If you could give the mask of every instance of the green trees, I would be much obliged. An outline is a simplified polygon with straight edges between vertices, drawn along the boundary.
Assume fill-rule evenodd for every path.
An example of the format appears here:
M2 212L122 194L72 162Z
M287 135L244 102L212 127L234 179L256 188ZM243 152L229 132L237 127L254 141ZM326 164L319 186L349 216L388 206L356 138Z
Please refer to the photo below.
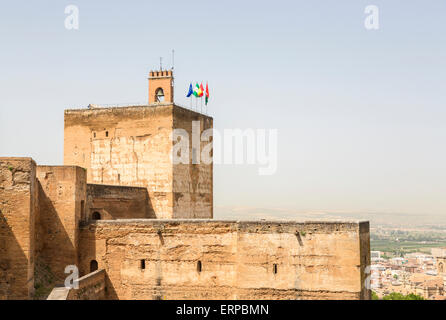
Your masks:
M412 293L407 295L404 295L400 293L394 292L391 293L383 297L382 300L424 300L424 298L423 297ZM372 291L372 300L380 300L376 292Z
M393 292L383 297L383 300L424 300L424 298L423 297L412 293L407 295L404 295L400 293ZM373 293L372 295L372 300L373 298Z

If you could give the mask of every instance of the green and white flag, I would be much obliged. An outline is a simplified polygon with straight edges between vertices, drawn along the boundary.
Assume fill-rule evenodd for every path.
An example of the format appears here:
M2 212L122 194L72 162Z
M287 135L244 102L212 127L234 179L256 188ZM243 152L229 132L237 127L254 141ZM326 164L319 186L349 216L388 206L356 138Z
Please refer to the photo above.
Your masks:
M200 88L198 84L199 83L197 83L194 89L193 93L195 97L199 97L199 94Z

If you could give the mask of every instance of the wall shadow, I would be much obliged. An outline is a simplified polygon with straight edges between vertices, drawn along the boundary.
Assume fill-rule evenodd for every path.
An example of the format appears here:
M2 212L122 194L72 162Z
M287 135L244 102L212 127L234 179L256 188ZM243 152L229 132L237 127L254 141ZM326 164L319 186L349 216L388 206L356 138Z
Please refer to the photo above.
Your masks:
M52 201L46 194L40 182L37 182L39 206L36 222L36 233L35 238L36 248L36 260L41 263L41 268L36 268L35 275L36 279L42 279L43 285L50 283L56 285L61 285L68 274L64 274L66 266L75 264L77 260L77 253L68 233L65 228L55 207ZM54 279L48 279L48 273L52 275ZM73 212L73 225L75 217Z
M7 299L29 299L28 284L28 259L21 247L12 227L9 225L8 218L3 214L1 206L0 209L0 300Z
M147 188L142 187L120 186L93 184L87 184L87 200L90 213L90 217L93 211L100 211L104 212L105 220L110 219L132 219L136 218L143 219L155 219L156 217L151 198L148 193Z
M105 280L105 299L110 300L119 300L118 295L106 271Z

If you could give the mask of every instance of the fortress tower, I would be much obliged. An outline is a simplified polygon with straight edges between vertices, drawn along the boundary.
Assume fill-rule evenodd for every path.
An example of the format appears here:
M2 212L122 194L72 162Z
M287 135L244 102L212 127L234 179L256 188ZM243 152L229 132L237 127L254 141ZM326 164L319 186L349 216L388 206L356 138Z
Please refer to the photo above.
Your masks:
M64 123L64 166L37 165L31 158L0 157L0 299L36 299L47 298L51 300L120 299L370 299L371 292L367 284L370 261L370 238L369 223L365 221L237 221L208 219L213 217L213 167L206 154L213 144L202 131L213 128L213 118L176 105L173 101L173 72L160 70L149 73L149 105L65 110ZM65 287L66 267L79 269L78 289ZM444 271L444 251L437 253L439 273ZM188 160L178 164L171 160L173 153L187 156Z
M173 80L174 82L173 74L173 70L161 70L159 71L151 71L149 74L149 85L148 98L149 104L160 103L173 103L174 97Z
M200 124L200 136L203 131L213 127L213 119L203 114L175 105L173 101L173 72L168 69L149 72L149 104L144 106L129 106L125 107L66 110L64 117L64 165L76 165L87 169L87 183L98 184L143 187L147 188L150 209L156 218L213 218L213 166L209 164L173 164L171 160L171 154L174 143L172 137L173 129L183 129L189 134L189 146L192 146L192 121ZM202 148L210 142L201 142Z

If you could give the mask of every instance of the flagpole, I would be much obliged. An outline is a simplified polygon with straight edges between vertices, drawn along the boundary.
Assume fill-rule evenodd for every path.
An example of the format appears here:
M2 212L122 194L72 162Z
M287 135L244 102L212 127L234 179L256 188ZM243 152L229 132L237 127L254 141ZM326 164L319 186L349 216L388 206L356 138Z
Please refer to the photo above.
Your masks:
M200 88L203 88L201 98L201 105L200 110L202 114L203 112L203 97L205 93L204 94L204 89L202 83L203 85L203 81L201 81L200 86Z

